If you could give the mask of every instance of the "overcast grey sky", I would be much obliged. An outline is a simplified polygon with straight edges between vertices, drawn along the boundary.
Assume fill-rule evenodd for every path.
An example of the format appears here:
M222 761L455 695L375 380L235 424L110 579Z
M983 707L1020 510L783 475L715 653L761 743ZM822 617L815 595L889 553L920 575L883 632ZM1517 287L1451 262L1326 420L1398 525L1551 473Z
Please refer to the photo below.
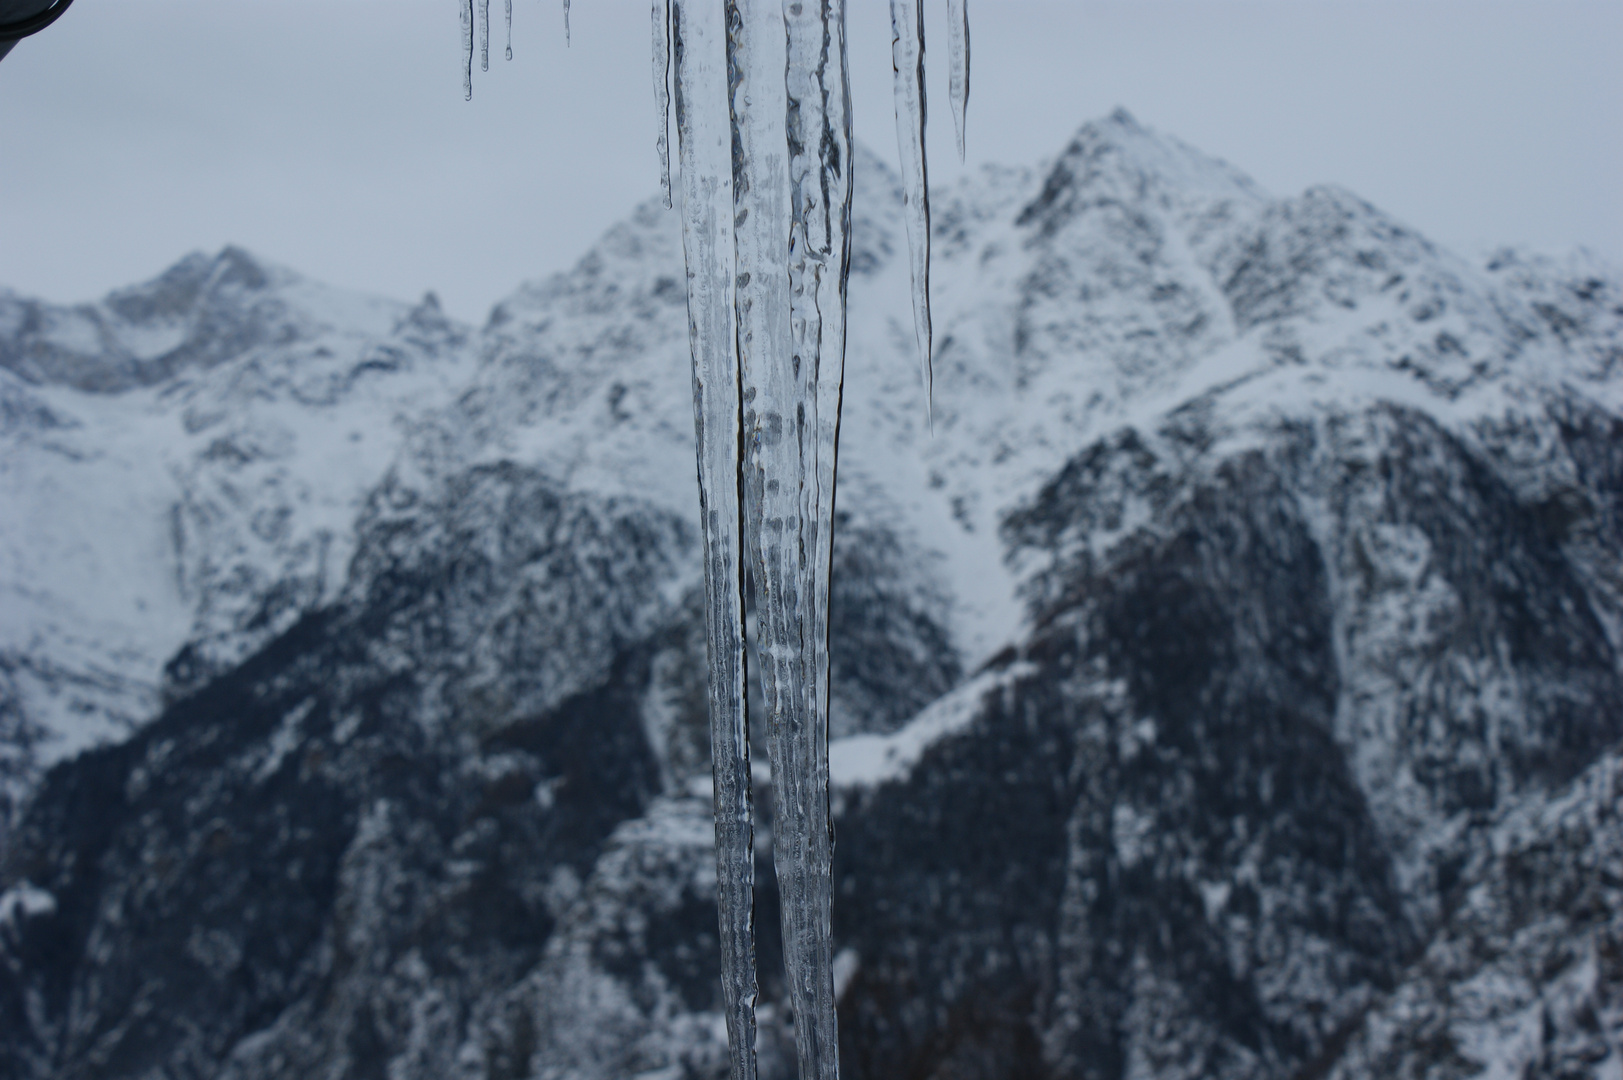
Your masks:
M501 62L499 40L470 104L460 94L457 0L82 0L54 28L21 44L0 66L0 284L57 301L79 301L156 274L186 252L234 243L331 283L408 300L434 288L454 314L475 321L522 280L569 267L603 229L656 189L646 0L575 0L573 48L564 48L559 0L514 0L514 61ZM1079 124L1123 104L1143 122L1229 160L1278 194L1335 181L1467 256L1510 242L1558 253L1581 243L1623 264L1623 0L972 0L974 63L969 162L1036 162L1058 151ZM881 0L849 0L857 137L894 157L887 5ZM944 1L925 0L931 30L932 176L939 183L959 174L945 99Z

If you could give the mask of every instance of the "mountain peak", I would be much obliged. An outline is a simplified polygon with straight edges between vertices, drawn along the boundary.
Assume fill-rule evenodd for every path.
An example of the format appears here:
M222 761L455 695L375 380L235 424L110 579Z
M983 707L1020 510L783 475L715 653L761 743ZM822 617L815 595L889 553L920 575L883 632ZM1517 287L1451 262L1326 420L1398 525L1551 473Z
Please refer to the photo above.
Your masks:
M1129 110L1119 104L1108 117L1108 122L1136 130L1142 130L1136 119L1132 115Z
M66 385L93 392L115 393L164 381L183 369L207 368L259 345L286 347L330 331L365 326L370 334L387 335L405 305L362 297L315 283L294 271L266 262L239 246L227 245L214 255L192 252L149 281L111 292L99 302L59 306L9 293L0 295L0 364L29 382Z
M1119 107L1105 118L1084 123L1050 168L1039 195L1019 214L1018 225L1037 225L1045 235L1055 232L1088 207L1105 203L1213 203L1227 201L1263 203L1269 196L1253 180L1227 163L1139 123L1125 108Z
M273 277L288 281L297 280L299 276L290 271L268 268L247 250L228 244L213 256L193 251L151 280L109 292L101 305L123 319L136 324L187 317L210 294L220 289L234 287L249 291L263 290L272 283Z
M263 264L245 249L232 245L228 245L214 258L210 283L216 287L235 285L251 290L262 290L271 283L271 275Z

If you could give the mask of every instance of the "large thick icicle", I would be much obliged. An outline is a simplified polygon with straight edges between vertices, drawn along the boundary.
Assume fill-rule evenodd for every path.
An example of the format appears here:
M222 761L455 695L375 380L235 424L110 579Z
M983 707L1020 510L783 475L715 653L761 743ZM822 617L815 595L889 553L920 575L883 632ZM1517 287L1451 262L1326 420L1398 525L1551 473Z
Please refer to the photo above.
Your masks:
M968 0L948 0L949 42L949 95L954 119L957 150L961 162L965 157L965 131L970 84L970 38L967 7Z
M705 570L715 817L718 867L717 882L725 1018L733 1051L733 1080L753 1080L754 1003L756 996L753 923L753 823L746 702L740 540L739 465L740 398L734 317L733 176L724 13L717 0L673 0L671 7L676 75L676 110L683 195L682 206Z
M891 0L895 111L904 189L906 229L908 233L916 341L928 415L934 390L931 360L933 346L929 295L930 221L925 135L927 117L924 77L924 25L919 0Z
M659 157L661 192L666 209L672 208L672 195L669 148L670 96L669 86L671 51L671 0L652 0L651 18L652 24L652 68L655 96L657 129L656 148Z
M787 53L786 71L788 172L791 228L789 250L790 350L786 389L799 392L792 411L785 410L784 456L798 455L797 485L798 535L783 537L782 568L797 578L798 611L783 613L781 631L797 649L798 688L777 691L787 706L771 734L775 810L774 835L789 1002L794 1013L801 1080L835 1080L839 1073L831 940L831 862L833 842L828 795L828 604L837 444L846 332L845 314L852 189L852 141L844 0L783 0Z

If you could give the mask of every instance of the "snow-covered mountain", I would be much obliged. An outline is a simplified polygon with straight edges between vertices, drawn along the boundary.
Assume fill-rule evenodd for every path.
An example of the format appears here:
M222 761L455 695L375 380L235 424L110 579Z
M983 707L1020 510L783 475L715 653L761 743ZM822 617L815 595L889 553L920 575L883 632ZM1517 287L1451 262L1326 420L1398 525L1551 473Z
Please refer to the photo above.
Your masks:
M1236 171L1119 114L1088 125L1043 169L992 170L937 198L935 433L916 384L899 188L876 157L860 156L833 606L838 940L844 1069L852 1077L1623 1076L1623 792L1623 286L1609 267L1505 252L1476 267L1333 187L1276 199ZM673 215L646 203L567 274L520 289L478 330L448 322L430 297L415 308L342 295L230 249L79 309L0 296L0 740L15 817L0 870L0 1076L698 1077L725 1074L716 962L691 404L679 238ZM771 889L761 890L763 1076L791 1074Z
M227 248L215 258L192 255L150 283L114 293L98 304L59 309L0 290L0 713L0 795L12 802L33 785L43 767L92 745L121 738L171 699L238 661L338 592L353 550L355 513L399 451L405 432L420 413L445 401L467 377L469 331L446 321L431 296L416 308L336 292Z

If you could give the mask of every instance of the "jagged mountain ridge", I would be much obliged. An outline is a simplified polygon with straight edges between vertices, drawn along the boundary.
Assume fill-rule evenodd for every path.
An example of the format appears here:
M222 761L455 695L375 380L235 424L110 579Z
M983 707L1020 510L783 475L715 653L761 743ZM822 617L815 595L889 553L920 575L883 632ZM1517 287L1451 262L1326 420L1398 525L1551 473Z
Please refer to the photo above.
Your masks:
M404 421L450 394L466 368L467 330L446 320L431 296L416 307L338 293L229 248L215 257L191 256L151 283L113 293L99 304L62 309L0 291L0 438L6 446L0 477L0 597L0 776L8 803L24 795L49 763L126 733L155 714L165 701L239 661L342 588L360 506L398 451Z
M1616 817L1623 480L1619 286L1607 270L1504 255L1473 269L1342 191L1273 200L1233 170L1119 116L1088 126L1046 172L996 171L939 200L937 435L928 438L913 376L895 183L871 157L860 161L836 627L839 906L845 1070L855 1076L1220 1076L1465 1075L1528 1065L1535 1075L1604 1075L1618 1065L1619 875L1604 823ZM539 1076L712 1075L719 1067L694 586L691 442L677 240L670 218L646 206L568 274L520 291L465 341L468 358L418 399L383 475L358 496L348 575L239 646L176 687L208 684L120 747L87 755L52 774L6 855L1 1013L15 1075L372 1073ZM766 1075L781 1075L788 1032L769 973L762 1034ZM84 399L13 366L24 417ZM1525 849L1553 884L1530 900L1516 875Z

